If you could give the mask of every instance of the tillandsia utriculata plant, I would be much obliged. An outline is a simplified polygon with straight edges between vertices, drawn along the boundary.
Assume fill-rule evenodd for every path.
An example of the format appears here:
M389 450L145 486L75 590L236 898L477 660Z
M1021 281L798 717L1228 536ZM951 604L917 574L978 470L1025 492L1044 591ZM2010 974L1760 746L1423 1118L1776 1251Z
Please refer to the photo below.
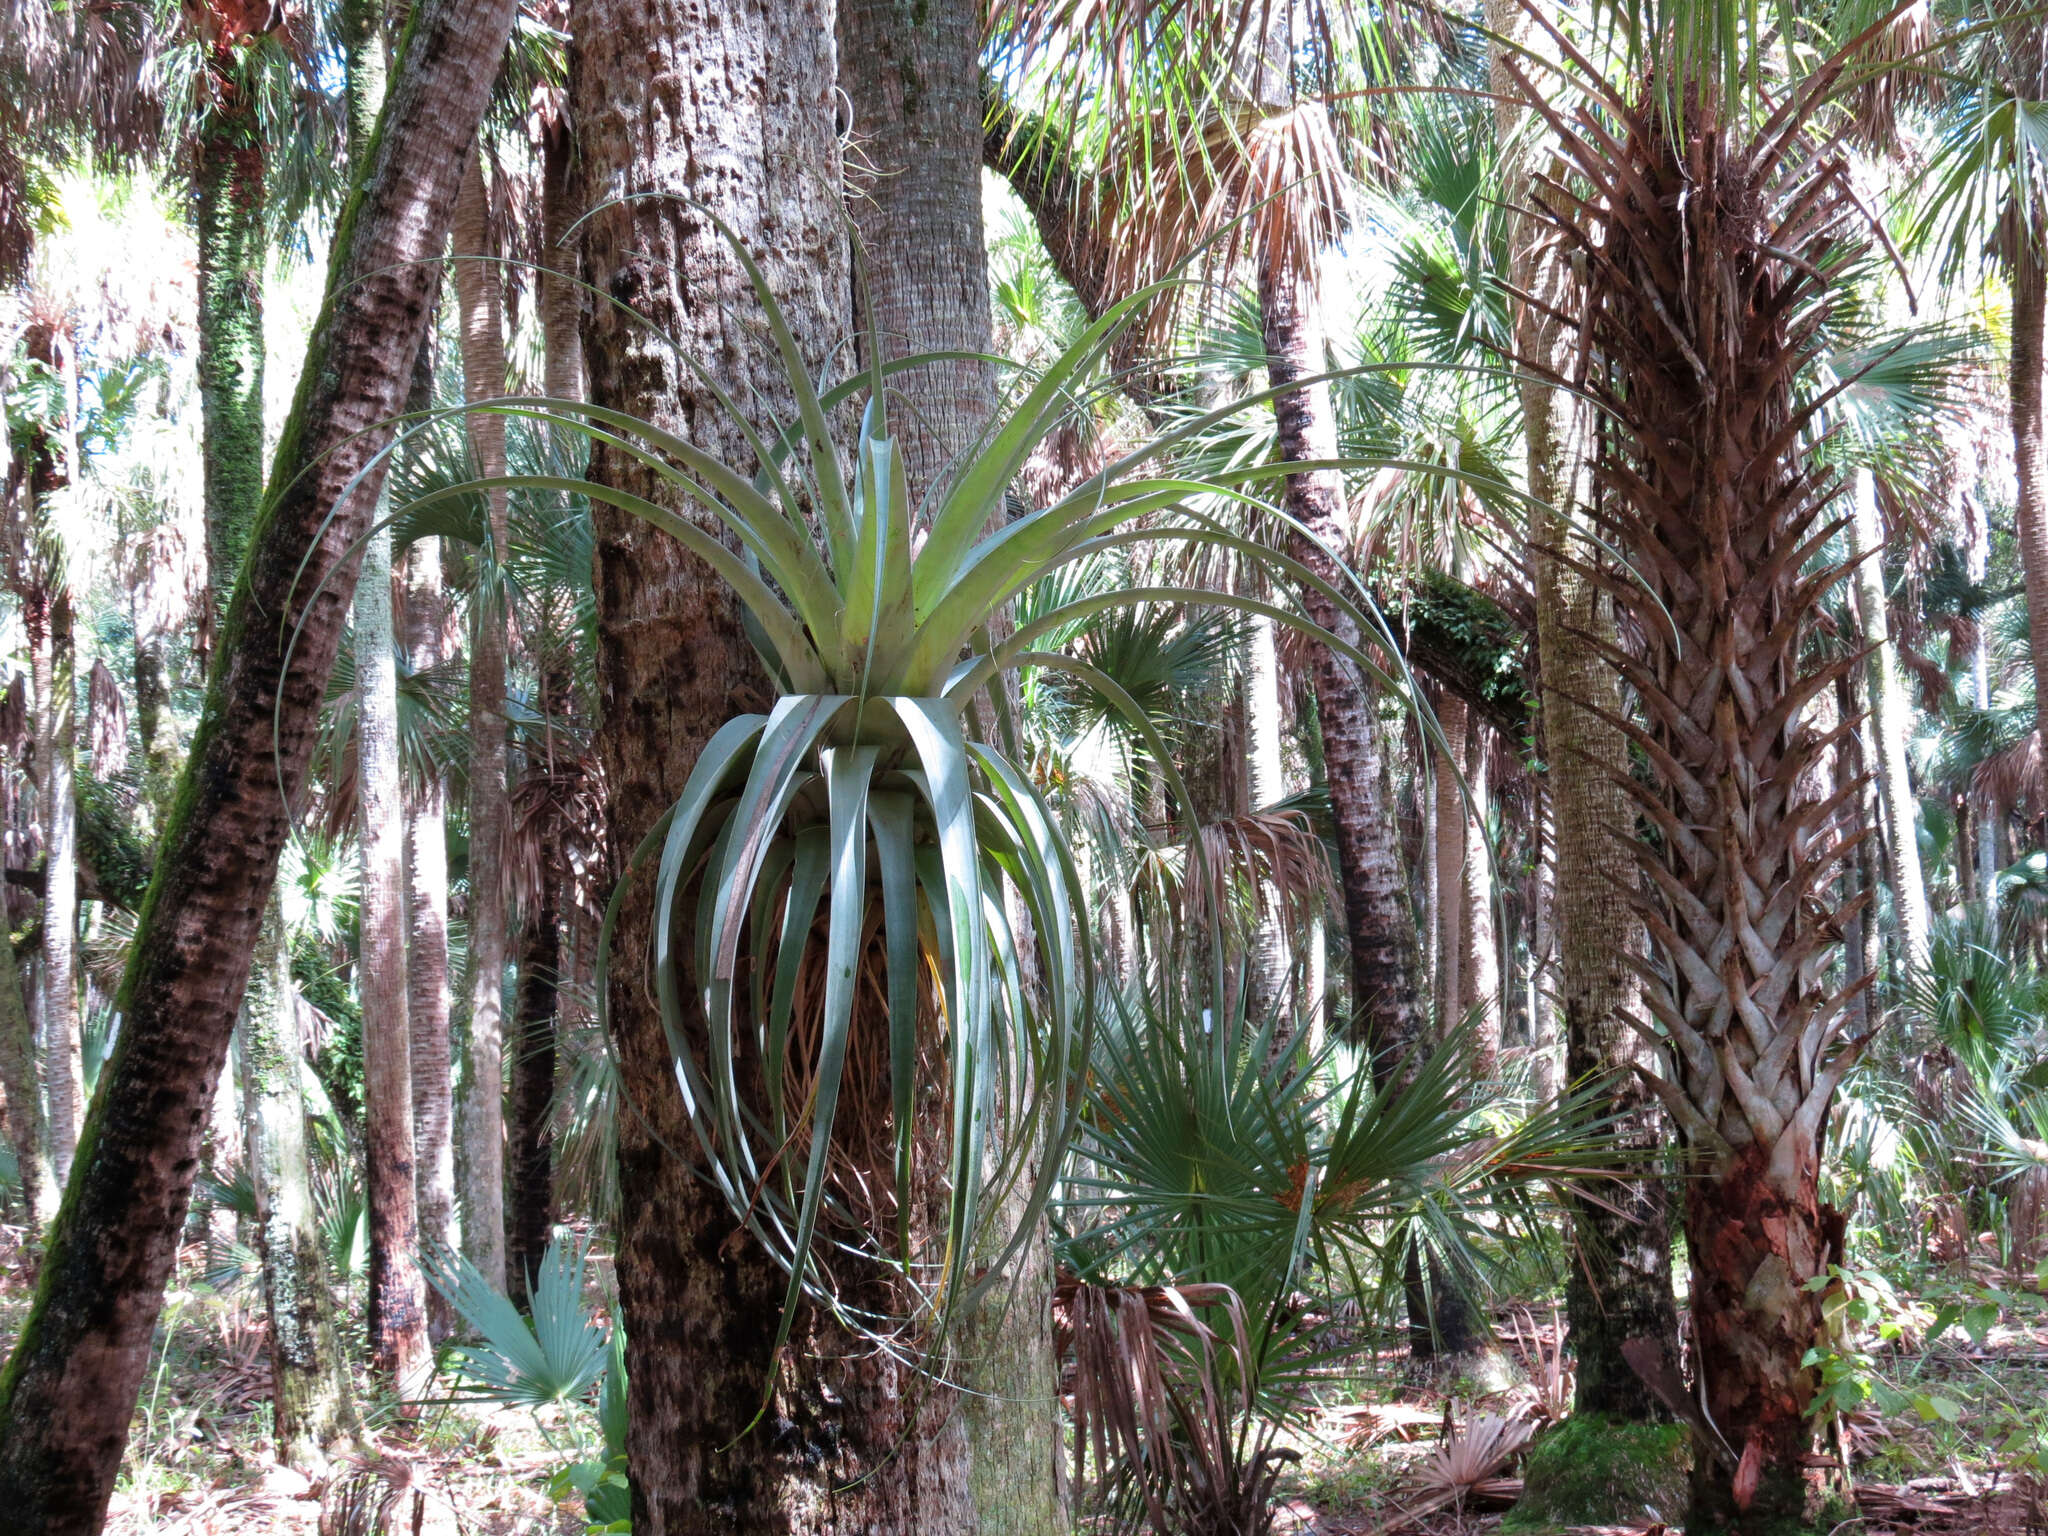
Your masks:
M1118 336L1169 284L1153 284L1111 309L1031 381L931 486L911 487L890 425L888 376L955 354L903 357L827 387L815 380L759 269L735 239L797 408L793 427L765 434L701 368L698 376L735 419L759 467L749 474L631 415L583 402L512 396L482 408L559 424L646 465L715 520L736 547L663 506L611 487L561 475L508 475L439 490L420 500L497 490L588 495L666 530L733 585L780 698L767 713L740 715L712 736L677 802L643 841L633 868L652 866L657 890L652 976L704 1167L746 1226L791 1275L780 1341L806 1289L857 1327L942 1330L953 1310L990 1292L1045 1210L1076 1121L1088 1055L1094 968L1081 884L1069 845L1030 779L978 723L982 697L1000 717L1002 674L1033 666L1081 677L1144 734L1157 730L1115 681L1085 661L1039 645L1093 615L1143 603L1233 608L1313 630L1288 609L1227 592L1164 584L1091 592L1049 606L999 639L1012 600L1065 565L1155 541L1205 540L1265 562L1296 589L1315 588L1373 636L1386 635L1361 586L1348 591L1226 529L1204 511L1298 465L1252 465L1192 480L1153 466L1222 416L1269 402L1271 390L1186 421L1122 454L1051 505L1011 518L1008 492L1033 449L1065 420ZM833 1253L881 1261L912 1287L907 1317L879 1318L834 1286ZM1314 630L1383 687L1413 697L1360 645ZM693 990L708 1028L699 1047L686 1027ZM1168 753L1152 742L1173 791L1187 803ZM862 406L850 454L837 425ZM605 996L610 926L600 944L599 998Z

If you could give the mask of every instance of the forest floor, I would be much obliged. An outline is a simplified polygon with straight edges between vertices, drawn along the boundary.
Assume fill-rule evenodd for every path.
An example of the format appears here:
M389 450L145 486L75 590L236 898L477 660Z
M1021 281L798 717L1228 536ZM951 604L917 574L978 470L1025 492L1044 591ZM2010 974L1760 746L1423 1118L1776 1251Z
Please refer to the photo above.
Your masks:
M405 1423L368 1397L366 1447L320 1488L272 1458L265 1323L252 1286L209 1288L203 1246L191 1246L167 1305L107 1527L108 1536L327 1536L328 1531L377 1529L436 1536L581 1536L580 1499L557 1503L547 1485L575 1454L573 1425L543 1425L527 1410L441 1402ZM2041 1479L2023 1464L2048 1446L2048 1299L1980 1275L1956 1293L2003 1298L1997 1321L1946 1330L1931 1343L1908 1327L1859 1357L1859 1367L1908 1394L1905 1409L1886 1415L1862 1408L1847 1421L1859 1505L1843 1536L1959 1536L1966 1531L2048 1536ZM1320 1395L1334 1405L1278 1444L1294 1458L1280 1481L1277 1536L1508 1536L1562 1529L1598 1536L1659 1536L1680 1511L1646 1510L1637 1522L1615 1526L1517 1527L1510 1505L1521 1483L1508 1466L1461 1503L1433 1494L1428 1469L1446 1431L1483 1414L1534 1421L1570 1386L1557 1367L1556 1322L1520 1308L1501 1313L1501 1333L1533 1384L1481 1398L1408 1386L1398 1348L1362 1348ZM29 1301L16 1233L0 1227L0 1355L10 1348ZM377 1526L334 1518L341 1504L385 1511ZM1906 1301L1901 1314L1926 1322L1940 1306Z

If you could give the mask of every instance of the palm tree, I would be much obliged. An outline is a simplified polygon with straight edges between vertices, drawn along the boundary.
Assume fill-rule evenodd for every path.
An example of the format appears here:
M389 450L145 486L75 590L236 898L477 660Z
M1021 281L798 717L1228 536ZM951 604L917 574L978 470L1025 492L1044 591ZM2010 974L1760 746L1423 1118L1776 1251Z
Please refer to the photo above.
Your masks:
M1693 1162L1686 1215L1700 1408L1691 1520L1742 1531L1802 1517L1817 1375L1805 1362L1822 1317L1818 1286L1840 1251L1841 1227L1818 1195L1820 1149L1834 1092L1869 1037L1844 1038L1847 1000L1868 978L1831 988L1824 965L1839 937L1831 877L1866 834L1837 820L1841 797L1810 797L1800 788L1849 727L1818 724L1808 705L1858 659L1812 660L1804 644L1844 567L1821 552L1843 521L1830 510L1841 488L1805 435L1827 398L1806 388L1824 342L1832 269L1857 234L1858 204L1814 143L1861 38L1786 79L1770 46L1741 51L1752 32L1705 6L1622 13L1628 46L1611 79L1559 29L1536 18L1583 110L1532 84L1521 61L1503 63L1520 99L1547 124L1563 169L1539 178L1535 207L1584 264L1584 291L1574 300L1588 371L1559 381L1587 390L1605 418L1592 518L1627 566L1569 555L1636 622L1639 650L1603 643L1607 658L1643 701L1644 725L1613 717L1652 764L1653 783L1618 776L1658 835L1634 846L1645 885L1633 895L1663 964L1643 967L1643 1004L1667 1057L1654 1081Z
M2048 189L2042 186L2044 148L2042 105L2048 98L2048 42L2035 12L1998 0L1964 6L1959 28L1962 83L1942 106L1943 133L1925 179L1929 192L1926 216L1917 226L1924 239L1940 243L1946 277L1977 261L1988 261L2007 272L2012 290L2008 384L2015 478L2015 526L2025 584L2037 702L2037 731L2047 731L2038 714L2048 696L2048 439L2044 439L2043 371L2048 355Z
M66 1203L50 1232L39 1288L0 1380L0 1504L24 1536L86 1536L99 1528L111 1493L192 1188L197 1131L220 1074L289 822L288 799L303 778L327 672L339 643L353 546L367 525L379 475L363 425L391 418L402 404L438 251L452 211L461 156L482 114L489 71L511 31L512 0L426 0L417 7L362 182L342 218L329 268L330 299L313 331L302 382L244 570L218 637L219 651L176 811L166 829L120 995L123 1027L103 1076Z
M507 801L505 700L509 618L498 577L510 547L508 501L501 491L488 498L489 541L472 605L469 708L468 1047L461 1091L462 1233L467 1257L494 1286L503 1286L505 1271L503 1112L503 993L508 934L502 863ZM489 249L490 205L480 145L467 158L452 238L465 398L474 405L505 394L506 372L500 278ZM470 416L469 435L479 471L487 478L505 472L505 421L487 410Z

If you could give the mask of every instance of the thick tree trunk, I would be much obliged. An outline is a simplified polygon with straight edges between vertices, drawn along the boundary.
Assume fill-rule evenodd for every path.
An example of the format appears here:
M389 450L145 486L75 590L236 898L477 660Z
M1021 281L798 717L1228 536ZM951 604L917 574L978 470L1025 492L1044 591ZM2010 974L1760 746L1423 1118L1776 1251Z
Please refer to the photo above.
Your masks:
M47 1132L53 1177L60 1192L67 1188L86 1108L76 966L78 895L76 776L76 654L72 601L68 589L59 588L48 603L46 639L30 630L37 698L36 726L38 810L44 853L40 980L43 1082L47 1101Z
M503 1105L503 989L508 936L502 859L507 806L505 698L509 623L498 574L509 553L509 506L503 492L489 497L490 551L479 563L479 583L473 606L469 715L468 1049L461 1089L461 1222L465 1253L487 1279L502 1287L505 1280ZM506 377L500 273L489 257L489 207L481 157L473 148L466 162L452 238L465 398L472 404L504 395ZM470 415L467 428L480 475L505 474L506 418L489 412Z
M1877 783L1884 814L1884 835L1893 884L1893 910L1900 942L1908 963L1918 966L1926 961L1930 939L1928 903L1918 844L1918 805L1911 788L1907 749L1911 707L1891 639L1883 563L1884 537L1873 473L1857 470L1849 529L1851 548L1859 560L1854 581L1859 626L1864 645L1869 651L1871 726L1878 746Z
M2044 323L2048 323L2048 264L2037 241L2022 238L2015 256L2012 277L2009 391L2015 477L2015 527L2021 556L2037 702L2037 728L2048 742L2048 653L2048 456L2043 417Z
M370 1254L368 1326L372 1365L405 1400L418 1395L431 1369L424 1276L420 1266L404 896L405 823L399 772L396 675L392 594L392 537L387 527L369 537L356 589L354 638L357 682L359 901L358 989L363 1015L364 1109Z
M407 1012L410 1034L416 1193L421 1248L451 1249L457 1244L449 954L449 875L446 840L447 785L441 774L431 773L408 798L406 836L407 925ZM438 540L426 538L409 551L406 603L407 650L415 673L439 667L454 651ZM445 1338L453 1325L452 1309L438 1291L430 1290L427 1298L430 1333Z
M571 113L579 134L586 206L603 207L586 226L585 267L594 287L666 331L740 400L787 410L787 388L758 332L758 306L721 235L682 199L703 201L748 242L814 364L846 334L847 256L839 219L832 8L818 0L581 0L572 24ZM620 1117L619 1284L631 1354L633 1529L648 1536L831 1530L948 1529L969 1492L919 1475L921 1442L891 1426L845 1403L865 1362L806 1359L804 1383L785 1381L768 1416L756 1424L785 1278L740 1231L724 1200L669 1149L691 1144L665 1037L644 981L651 893L644 878L626 892L613 951L610 1020L628 1106ZM602 507L596 512L601 760L609 796L608 835L614 870L680 792L699 750L718 723L769 698L730 592L671 540ZM587 314L586 358L592 399L647 416L744 465L745 440L669 347L604 304ZM639 465L598 449L592 473L695 515ZM623 194L671 193L621 204Z
M885 357L938 350L989 352L991 325L981 192L983 142L980 88L981 7L972 0L841 0L837 7L837 79L849 105L856 154L849 205L863 258L856 299L881 337ZM881 1469L879 1501L917 1512L920 1530L939 1536L951 1528L1046 1536L1069 1528L1053 1469L1059 1457L1057 1395L1050 1321L1051 1261L1046 1241L1033 1242L1014 1267L1015 1298L996 1297L979 1315L963 1319L959 1346L968 1392L958 1396L896 1370L875 1372L867 1414L901 1413L898 1396L917 1406L919 1449ZM965 360L929 365L897 377L892 427L902 441L913 496L925 495L983 429L996 403L996 383L988 364Z
M327 1471L330 1454L355 1435L358 1427L346 1362L335 1328L334 1303L308 1172L302 1075L304 1070L288 944L280 906L274 894L268 904L247 989L240 1028L250 1169L256 1197L256 1245L262 1260L271 1367L275 1450L279 1461L317 1478Z
M84 1536L99 1529L114 1482L189 1197L206 1110L222 1066L288 825L286 800L302 783L355 569L350 548L366 528L381 476L372 471L346 500L341 494L381 444L368 429L398 412L425 318L460 167L512 23L514 0L419 0L369 166L337 229L328 287L250 556L219 632L212 675L178 798L167 824L120 995L123 1024L82 1142L79 1172L51 1232L35 1298L0 1380L0 1504L19 1536Z
M55 1212L59 1189L49 1157L45 1121L36 1066L34 1034L22 978L9 933L0 922L0 1091L5 1094L7 1133L17 1161L30 1237L39 1234Z
M1697 1450L1688 1530L1769 1531L1804 1527L1809 1493L1805 1463L1815 1432L1808 1410L1818 1384L1816 1373L1785 1366L1801 1360L1828 1331L1823 1294L1802 1284L1843 1260L1843 1219L1817 1200L1817 1168L1790 1182L1770 1169L1772 1149L1753 1143L1709 1177L1687 1185L1686 1231L1691 1255L1692 1351L1707 1417L1726 1443Z

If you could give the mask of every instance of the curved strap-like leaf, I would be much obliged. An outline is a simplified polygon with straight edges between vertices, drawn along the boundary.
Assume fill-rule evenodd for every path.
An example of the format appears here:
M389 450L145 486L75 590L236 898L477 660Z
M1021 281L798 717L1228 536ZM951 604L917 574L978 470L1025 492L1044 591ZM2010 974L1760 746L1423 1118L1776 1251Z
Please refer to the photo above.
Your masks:
M910 1224L917 1076L919 930L917 890L915 800L901 791L876 791L869 796L868 813L877 852L882 893L888 982L890 1064L899 1252L907 1265L911 1255Z

